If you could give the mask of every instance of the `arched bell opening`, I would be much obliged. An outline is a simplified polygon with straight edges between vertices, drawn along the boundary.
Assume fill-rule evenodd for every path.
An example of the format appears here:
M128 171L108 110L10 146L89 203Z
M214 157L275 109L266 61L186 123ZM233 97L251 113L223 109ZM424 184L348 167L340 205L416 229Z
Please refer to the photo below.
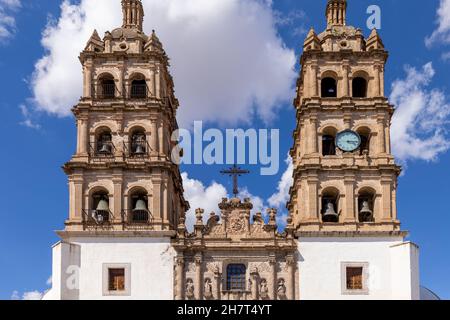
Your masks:
M375 202L376 195L375 191L369 188L365 188L360 191L358 195L358 219L360 223L374 222Z
M360 151L360 155L366 155L370 154L370 145L371 135L371 131L370 129L366 127L362 127L355 131L359 134L359 135L361 139Z
M98 91L98 97L104 99L110 99L115 98L116 88L115 81L114 77L110 74L103 74L99 79L98 84L99 82Z
M147 154L148 150L147 139L145 130L141 128L137 128L131 131L130 147L131 155L136 156L143 156Z
M129 220L133 223L148 223L150 220L150 212L148 208L148 196L146 191L140 189L135 191L131 194L130 201L130 215Z
M330 127L325 129L322 133L322 155L325 156L335 156L336 154L336 139L337 131L334 127Z
M321 97L324 98L336 98L337 96L337 80L331 77L326 77L321 80Z
M99 155L112 155L113 153L114 146L112 140L112 134L110 129L108 128L104 128L100 130L96 136L96 153Z
M107 191L102 189L93 193L91 201L93 210L91 212L91 217L96 221L99 223L105 223L110 221L110 212L111 214L109 203L109 195Z
M334 188L328 188L322 193L321 202L321 208L322 221L325 223L339 223L339 201L340 195L338 190Z
M147 98L147 91L148 93L147 86L145 76L141 74L136 74L132 79L131 83L130 94L130 98L135 99L142 99Z
M356 98L365 98L367 97L368 87L367 81L365 78L361 77L357 77L353 79L352 83L352 87L353 97Z

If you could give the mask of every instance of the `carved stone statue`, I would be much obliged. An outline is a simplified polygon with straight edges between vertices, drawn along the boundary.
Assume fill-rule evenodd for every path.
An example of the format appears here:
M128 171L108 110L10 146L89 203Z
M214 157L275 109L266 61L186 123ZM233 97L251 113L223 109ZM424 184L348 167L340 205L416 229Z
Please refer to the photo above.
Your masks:
M260 295L261 299L268 299L268 288L267 281L266 279L262 279L260 285Z
M206 299L211 299L213 296L213 292L212 283L211 279L207 278L205 281L204 288L204 295Z
M280 279L278 282L278 286L277 291L278 297L281 299L285 299L286 297L286 290L285 281L284 279Z
M186 298L190 299L194 298L194 284L192 279L187 279L186 284Z

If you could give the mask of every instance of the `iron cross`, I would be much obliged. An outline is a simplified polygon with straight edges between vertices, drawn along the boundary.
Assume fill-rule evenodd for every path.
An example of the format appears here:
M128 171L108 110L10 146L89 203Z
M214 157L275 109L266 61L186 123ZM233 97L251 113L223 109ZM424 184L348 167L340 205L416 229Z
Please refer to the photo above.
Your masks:
M243 170L235 165L233 167L227 170L224 170L220 172L221 174L228 175L231 177L233 177L233 193L236 198L239 192L238 187L238 177L239 177L244 174L248 174L251 172L247 170Z

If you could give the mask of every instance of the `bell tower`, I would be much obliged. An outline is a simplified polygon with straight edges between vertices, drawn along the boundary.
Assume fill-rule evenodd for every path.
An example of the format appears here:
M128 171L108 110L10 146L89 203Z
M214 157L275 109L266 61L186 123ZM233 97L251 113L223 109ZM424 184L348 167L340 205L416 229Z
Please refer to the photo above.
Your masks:
M77 148L75 156L63 167L69 179L70 201L70 212L65 231L145 231L156 231L161 232L174 230L189 207L184 198L182 182L178 166L171 161L171 133L178 128L176 115L179 104L174 94L174 84L168 69L169 60L155 32L148 36L143 31L143 7L140 0L122 0L123 26L106 33L102 39L95 30L79 58L83 67L83 96L73 110L77 123Z
M368 38L364 37L360 29L346 25L347 0L329 0L326 9L327 29L318 35L312 28L305 41L301 58L301 71L297 86L297 96L294 103L297 113L297 125L294 135L294 144L291 153L294 163L294 182L288 207L298 231L317 232L335 231L352 232L367 231L386 232L399 231L400 224L397 218L396 201L397 179L401 170L395 163L391 153L390 134L390 123L395 108L389 104L384 92L384 70L388 55L376 30L373 30Z

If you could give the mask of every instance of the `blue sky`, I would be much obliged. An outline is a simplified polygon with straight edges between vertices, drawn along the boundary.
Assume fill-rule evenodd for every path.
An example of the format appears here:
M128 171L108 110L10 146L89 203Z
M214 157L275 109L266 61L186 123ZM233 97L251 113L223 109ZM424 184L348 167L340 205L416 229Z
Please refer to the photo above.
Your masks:
M61 230L68 213L68 199L67 182L61 167L71 157L76 145L75 119L61 112L48 113L36 95L36 83L33 77L36 62L48 53L41 44L42 33L48 26L48 21L59 21L61 13L61 1L22 1L0 0L0 79L2 91L0 102L2 149L0 160L0 177L3 182L0 186L0 271L0 299L10 299L14 291L19 295L36 290L41 292L48 287L46 283L51 273L51 247L58 239L53 230ZM436 118L439 110L448 110L450 74L450 60L445 59L446 52L450 51L448 32L444 24L427 46L424 40L439 28L437 10L442 3L441 23L450 20L450 2L446 1L350 0L347 20L349 24L360 27L367 36L370 31L365 28L367 16L366 9L371 4L378 4L382 11L382 27L380 33L390 56L386 70L386 94L391 95L391 84L410 88L396 99L404 113L410 103L427 104L410 122L398 124L410 127L405 137L401 135L397 142L401 161L407 167L399 181L398 208L403 229L411 231L410 239L421 247L421 283L445 298L450 299L450 279L448 275L450 260L450 204L448 200L450 175L450 154L446 145L450 117L446 112ZM250 122L228 120L207 113L209 127L280 128L280 173L275 176L259 176L258 166L247 166L253 173L242 179L241 185L266 208L269 197L276 193L281 178L287 167L284 160L293 143L292 134L295 124L295 114L291 102L295 95L289 86L291 80L287 71L288 87L276 89L286 97L265 105L254 97L253 102L241 105L254 110ZM272 6L261 11L273 16L273 38L267 39L269 31L254 34L279 45L285 50L280 56L288 59L291 51L298 61L306 31L312 26L319 32L325 28L325 0L273 0ZM215 182L231 191L231 181L218 173L224 166L204 166L188 165L181 169L206 189ZM47 91L56 90L69 96L78 91L70 86L62 89L49 87ZM182 93L186 76L175 76L175 85ZM164 43L174 41L164 30L156 29ZM146 29L151 29L156 18L147 12ZM77 62L77 55L69 51L62 60ZM263 109L275 110L272 116L264 118ZM422 68L431 62L434 73ZM171 57L178 57L177 52L167 51ZM426 109L431 105L437 105L441 109ZM9 30L9 35L1 31L2 26ZM429 144L430 137L441 137ZM5 16L16 19L13 25ZM419 96L419 100L410 100L410 96ZM111 30L118 25L107 25ZM171 62L174 69L177 58ZM202 121L202 112L196 115ZM211 42L202 46L215 46Z

